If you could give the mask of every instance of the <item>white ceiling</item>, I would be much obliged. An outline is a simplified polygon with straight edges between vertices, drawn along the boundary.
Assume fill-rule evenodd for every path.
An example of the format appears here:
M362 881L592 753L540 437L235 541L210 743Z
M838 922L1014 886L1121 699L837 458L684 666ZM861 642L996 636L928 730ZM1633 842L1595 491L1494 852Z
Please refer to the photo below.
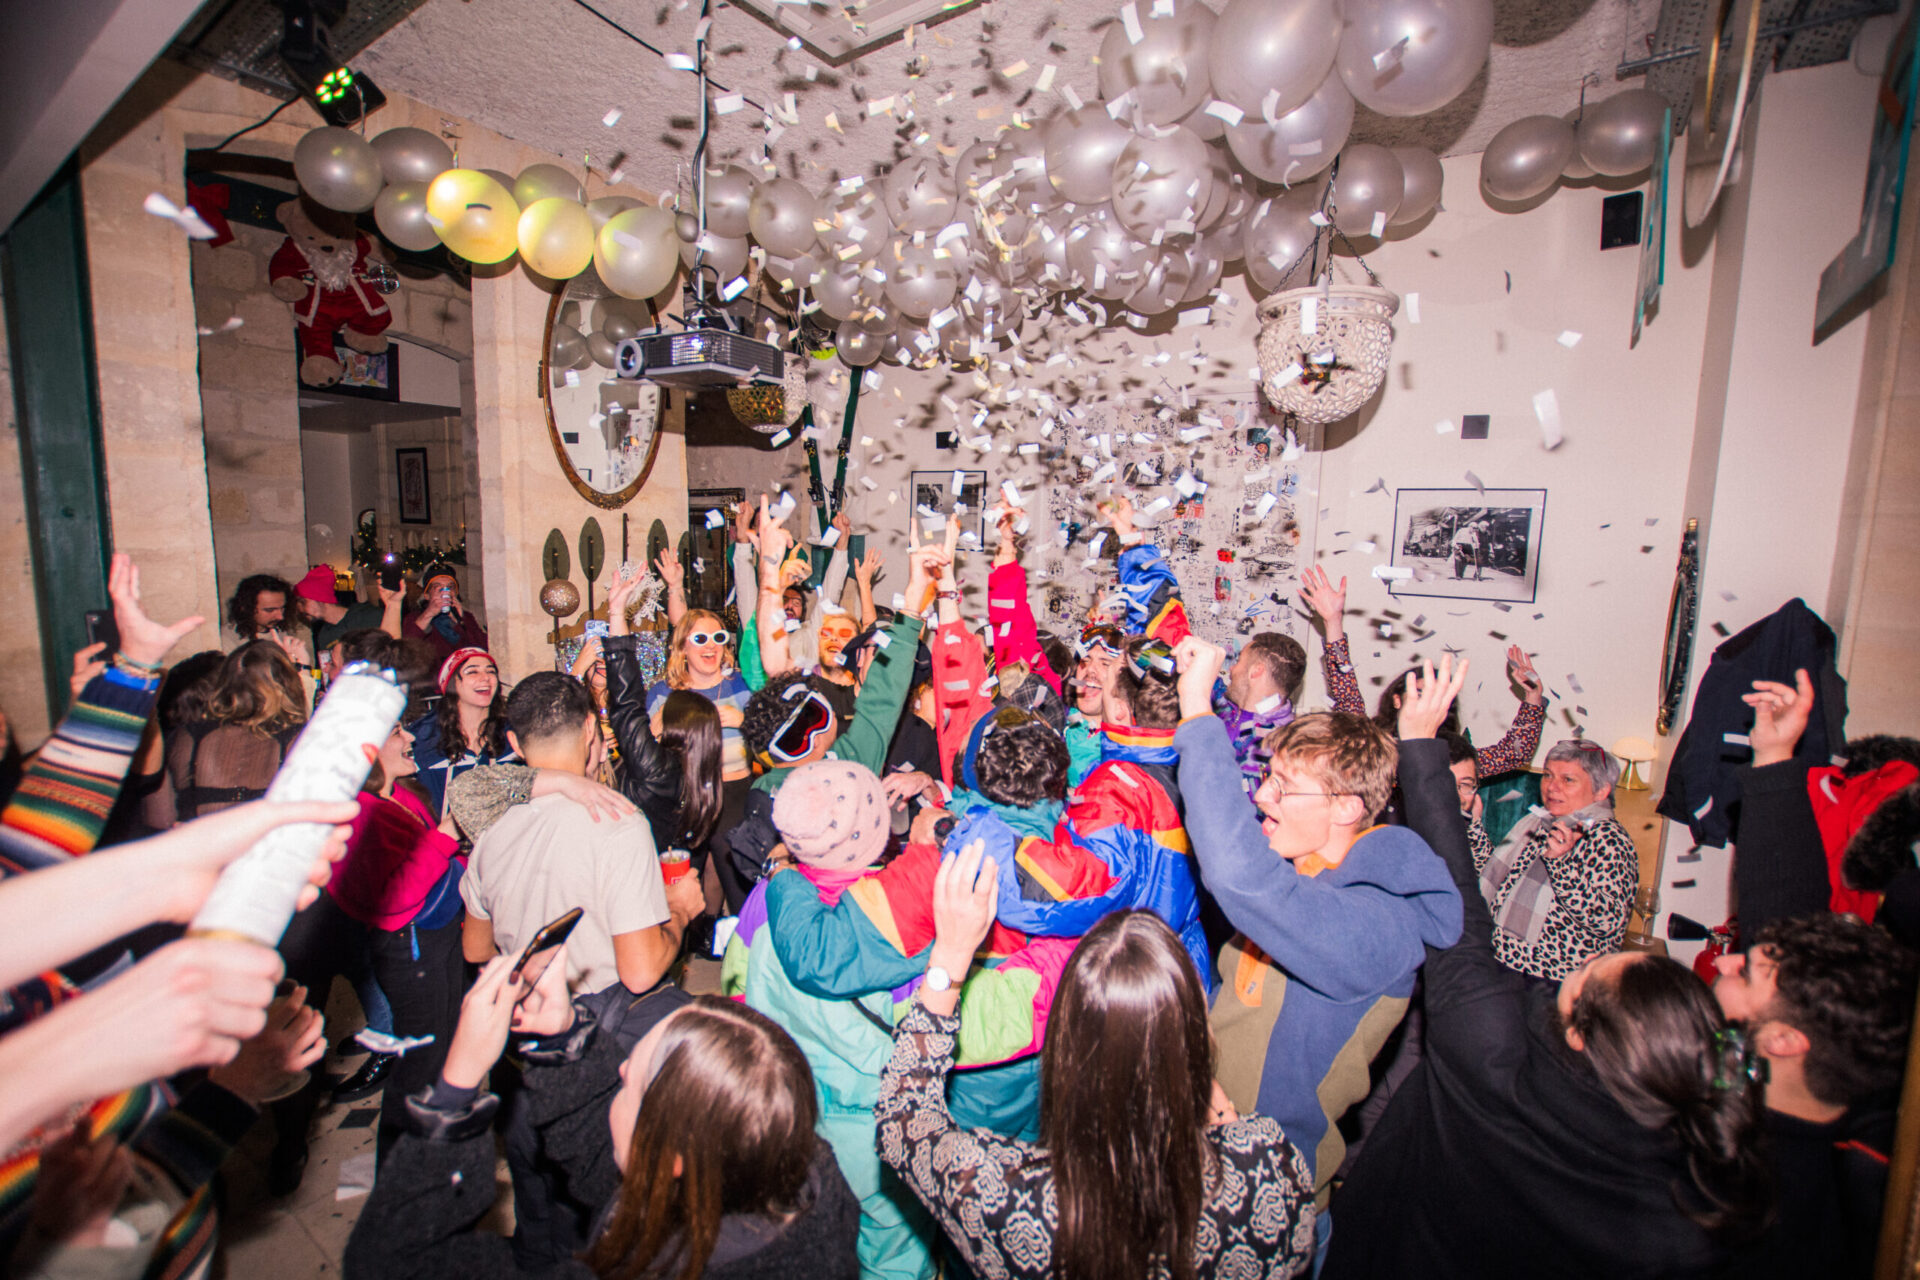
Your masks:
M770 148L780 171L815 188L849 174L872 175L921 147L952 153L1008 124L1015 112L1036 120L1065 105L1067 85L1088 101L1099 97L1094 59L1104 26L1115 19L1120 0L989 0L919 32L911 50L898 40L838 69L826 68L747 11L716 4L712 29L712 78L756 103L777 109L791 92L800 118ZM430 0L355 60L382 85L579 164L586 152L601 175L617 161L630 181L653 191L684 186L695 139L696 82L571 0ZM1494 0L1497 16L1493 53L1482 76L1449 106L1421 119L1386 119L1361 110L1355 139L1428 145L1442 154L1478 152L1500 127L1524 114L1573 112L1584 76L1598 77L1588 96L1603 97L1640 82L1615 80L1616 63L1645 51L1659 0ZM692 52L698 0L586 0L603 14L664 52ZM714 119L712 158L749 160L762 139L762 111L749 107ZM1049 92L1033 86L1048 64L1057 68ZM892 98L892 111L869 115L869 107ZM1002 72L1025 62L1025 71L1010 80ZM615 108L623 114L611 128L602 121Z

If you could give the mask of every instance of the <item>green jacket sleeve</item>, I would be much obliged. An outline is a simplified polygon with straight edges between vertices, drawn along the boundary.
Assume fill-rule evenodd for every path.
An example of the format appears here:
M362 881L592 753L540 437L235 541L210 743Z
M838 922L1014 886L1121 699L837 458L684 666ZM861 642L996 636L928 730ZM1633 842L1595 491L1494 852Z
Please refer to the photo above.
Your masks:
M834 744L834 755L841 760L863 764L877 774L883 772L888 751L910 690L914 660L922 629L921 619L902 613L887 631L888 645L877 654L857 698L853 722Z
M750 690L757 692L768 683L768 677L761 662L758 632L752 616L743 618L741 640L739 652L740 664L740 674Z
M903 956L855 904L844 897L832 908L822 903L814 885L798 873L776 875L767 885L768 926L773 945L790 982L801 991L820 999L843 999L897 987L919 975L925 968L926 947L913 956Z

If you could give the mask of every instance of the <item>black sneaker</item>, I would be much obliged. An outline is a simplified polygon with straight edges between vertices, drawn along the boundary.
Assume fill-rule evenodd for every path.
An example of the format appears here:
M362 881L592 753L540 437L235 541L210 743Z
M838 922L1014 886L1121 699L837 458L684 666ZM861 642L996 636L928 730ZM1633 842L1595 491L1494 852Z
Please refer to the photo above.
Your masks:
M331 1096L335 1104L360 1100L380 1090L398 1058L396 1054L371 1053L358 1070L335 1087Z

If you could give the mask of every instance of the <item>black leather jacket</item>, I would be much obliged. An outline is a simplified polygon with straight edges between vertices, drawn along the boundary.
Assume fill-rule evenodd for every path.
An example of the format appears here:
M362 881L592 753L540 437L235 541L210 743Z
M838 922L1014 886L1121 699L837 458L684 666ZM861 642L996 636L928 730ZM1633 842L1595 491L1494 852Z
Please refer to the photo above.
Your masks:
M643 812L651 827L658 850L684 846L675 818L679 805L682 765L678 757L655 739L646 707L646 694L634 636L607 636L602 643L606 662L608 718L621 756L617 777L621 792Z

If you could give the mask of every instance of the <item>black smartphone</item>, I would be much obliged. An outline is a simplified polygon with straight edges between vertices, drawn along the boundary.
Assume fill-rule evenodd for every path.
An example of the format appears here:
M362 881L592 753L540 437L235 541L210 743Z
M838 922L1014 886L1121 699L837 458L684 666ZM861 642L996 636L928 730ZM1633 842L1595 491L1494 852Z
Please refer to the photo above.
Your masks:
M390 591L399 589L401 585L402 573L401 567L393 557L389 556L384 558L379 570L379 580L383 589Z
M566 941L582 916L582 908L575 908L544 926L535 934L509 974L510 983L524 978L526 987L531 988L536 985L557 953L558 948Z
M106 646L100 656L109 662L120 647L120 638L114 613L110 610L90 610L83 614L87 646L102 642Z

